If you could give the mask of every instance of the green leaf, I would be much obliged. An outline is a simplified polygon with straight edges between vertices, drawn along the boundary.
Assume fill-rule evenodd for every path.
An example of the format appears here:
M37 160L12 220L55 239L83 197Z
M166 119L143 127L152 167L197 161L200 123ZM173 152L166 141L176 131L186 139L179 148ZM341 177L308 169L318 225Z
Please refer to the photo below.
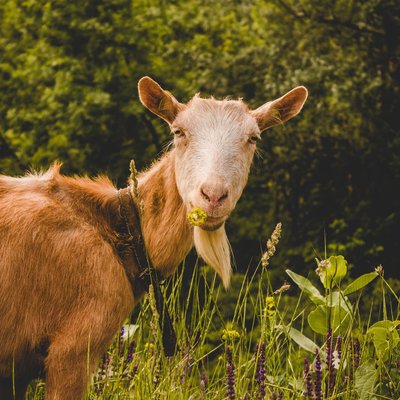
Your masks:
M368 329L367 333L373 336L372 341L373 339L374 346L379 359L385 361L389 358L390 352L394 350L398 345L400 341L400 337L398 332L396 328L400 323L398 320L394 321L386 320L377 322Z
M310 326L313 331L320 334L325 335L330 327L335 334L345 334L349 326L350 320L350 316L349 312L340 306L329 307L320 305L309 314L307 318L308 322Z
M361 275L361 276L357 278L352 282L345 288L343 293L344 295L348 295L357 291L368 285L371 282L378 276L377 272L374 271L369 273Z
M375 368L375 364L374 360L370 359L364 363L356 370L355 375L355 386L358 393L360 399L365 400L370 400L374 394L374 388L377 377L377 369Z
M310 299L314 304L319 305L325 304L325 300L324 298L320 293L318 289L306 278L294 272L289 269L286 269L286 272L295 283L296 283L298 287L308 295Z
M296 329L292 327L286 327L287 331L290 338L301 347L306 350L312 353L314 353L316 349L318 349L319 348L317 344L303 334L303 333Z

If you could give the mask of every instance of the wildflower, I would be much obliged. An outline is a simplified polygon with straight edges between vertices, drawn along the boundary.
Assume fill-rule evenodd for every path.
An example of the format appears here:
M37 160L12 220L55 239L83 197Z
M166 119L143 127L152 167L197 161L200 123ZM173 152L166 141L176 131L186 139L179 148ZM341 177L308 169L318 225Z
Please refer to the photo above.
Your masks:
M145 347L145 350L150 351L154 350L155 347L153 343L147 342L144 347Z
M256 380L256 384L258 387L257 392L258 390L258 399L264 399L264 398L266 394L266 384L265 386L266 374L265 364L266 358L266 347L265 342L261 342L257 347L257 352L258 356L257 359Z
M128 341L131 339L139 327L139 325L130 324L126 324L121 328L121 332L120 336L123 342Z
M124 371L125 371L123 375L124 378L130 377L132 379L135 374L134 370L129 371L129 367L131 364L133 360L134 355L134 351L136 344L134 340L132 340L132 341L129 345L125 359L123 365Z
M318 349L316 350L315 371L315 379L314 383L315 393L315 400L322 400L322 364Z
M189 221L189 223L193 226L202 226L206 221L208 217L206 213L200 208L199 207L195 207L188 213L187 217Z
M226 341L227 340L233 341L240 338L240 334L239 332L235 330L223 329L222 340Z
M313 400L313 396L312 379L308 361L306 357L304 360L304 381L305 379L306 390L304 394L306 396L308 400Z
M262 254L261 263L263 268L267 268L269 264L269 260L275 253L277 244L278 244L281 234L282 224L278 223L275 228L270 238L270 239L267 240L267 245L266 243L267 248L263 255Z
M194 360L192 356L190 354L188 349L185 355L184 361L185 359L185 361L182 373L181 374L181 379L180 377L181 384L184 384L186 381L186 376L190 371L194 362Z
M335 370L333 366L333 361L332 334L332 330L331 327L328 331L327 335L326 346L326 362L328 370L328 395L331 395L333 391L335 384Z
M358 338L356 338L353 343L354 364L354 368L355 370L359 367L361 354L360 342Z
M227 385L226 396L227 396L229 400L235 400L236 396L235 387L235 369L232 358L232 352L229 346L226 349L226 354L227 362L226 366L227 380Z
M131 375L131 379L133 379L137 373L139 367L138 364L135 364L132 369Z
M266 299L266 314L268 318L272 318L275 315L276 311L275 305L275 301L274 297L270 296L267 296Z
M201 373L200 374L200 390L203 392L205 392L207 387L207 377L205 369L202 369Z
M376 267L375 270L378 274L378 275L383 276L383 272L384 272L382 265L380 265Z
M342 255L328 257L330 259L320 260L316 259L317 263L317 267L316 272L325 288L331 288L333 283L337 284L346 276L347 272L347 262Z
M291 285L285 280L282 286L278 289L273 292L273 294L277 295L287 291L291 288Z
M97 395L99 395L103 392L105 384L104 381L109 375L110 366L111 362L111 359L108 353L107 353L103 355L100 365L99 369L95 377L95 391Z
M133 359L133 355L135 346L136 344L134 340L132 340L132 341L129 345L127 355L125 359L125 365L127 365L131 363Z
M341 336L338 336L336 342L336 349L333 353L333 367L337 370L339 369L342 355L342 340Z

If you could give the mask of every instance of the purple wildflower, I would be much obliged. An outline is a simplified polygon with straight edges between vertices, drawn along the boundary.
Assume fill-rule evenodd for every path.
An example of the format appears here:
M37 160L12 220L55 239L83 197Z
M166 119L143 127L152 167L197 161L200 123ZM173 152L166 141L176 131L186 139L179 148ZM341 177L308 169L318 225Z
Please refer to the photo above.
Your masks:
M125 359L125 365L127 365L131 363L133 358L133 355L136 343L133 339L129 345L126 358Z
M316 350L315 371L315 379L314 383L315 393L315 400L322 400L322 364L318 349Z
M307 398L309 400L313 400L313 396L312 379L309 366L309 363L306 357L304 360L304 381L305 379L306 390L304 394Z
M227 346L226 350L227 362L226 366L227 378L227 386L226 395L229 400L235 400L236 396L235 387L235 369L232 358L232 352L229 346Z
M257 360L256 379L256 384L258 387L257 392L258 390L258 399L264 399L264 398L266 394L266 387L265 383L266 379L266 371L265 366L266 356L265 352L266 350L266 346L265 342L261 342L257 347L257 352L258 356Z
M124 336L125 330L124 326L122 326L120 332L120 334L118 340L118 353L120 358L122 358L124 354L124 342L123 338Z
M277 396L275 392L273 392L271 396L270 400L277 400Z
M342 337L340 336L338 336L336 342L336 348L338 356L338 359L341 360L342 352Z
M105 353L102 358L101 361L98 373L95 377L95 391L97 395L98 395L102 394L105 385L104 381L107 376L107 372L111 361L110 357L108 353Z
M207 387L207 377L205 369L202 369L200 375L200 388L202 392L205 392Z
M280 389L278 392L278 400L282 400L283 398L283 393Z
M134 354L135 345L136 345L134 340L132 340L128 347L127 354L124 360L124 370L130 367L128 366L132 363ZM126 377L130 376L129 372L124 372L123 376Z
M361 351L360 342L358 338L356 338L353 343L354 362L354 370L355 370L359 367L361 355Z
M332 332L331 327L328 331L327 335L326 344L326 362L328 370L328 395L329 397L332 393L334 389L335 383L335 372L333 364L333 349Z

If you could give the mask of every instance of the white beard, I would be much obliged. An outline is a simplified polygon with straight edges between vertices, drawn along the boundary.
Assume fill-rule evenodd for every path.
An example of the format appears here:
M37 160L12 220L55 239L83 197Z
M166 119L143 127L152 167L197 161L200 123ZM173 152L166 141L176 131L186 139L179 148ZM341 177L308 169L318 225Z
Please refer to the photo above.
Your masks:
M225 230L225 226L223 225L215 231L208 231L204 230L199 227L194 227L194 243L196 250L200 257L218 273L222 280L224 287L228 288L230 284L230 279L232 271L230 253L230 245Z

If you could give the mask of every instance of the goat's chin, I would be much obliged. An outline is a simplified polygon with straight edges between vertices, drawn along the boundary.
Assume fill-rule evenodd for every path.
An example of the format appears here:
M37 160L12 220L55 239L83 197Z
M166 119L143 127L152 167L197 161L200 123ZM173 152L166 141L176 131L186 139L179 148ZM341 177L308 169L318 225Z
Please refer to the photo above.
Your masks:
M215 227L215 229L208 230L203 226L202 228L194 227L194 244L199 256L217 272L221 278L225 288L229 288L231 273L231 269L230 246L225 231L224 222L222 222L219 227Z
M224 221L214 224L208 224L206 223L200 226L200 229L207 231L213 231L217 230L223 226L224 225Z

